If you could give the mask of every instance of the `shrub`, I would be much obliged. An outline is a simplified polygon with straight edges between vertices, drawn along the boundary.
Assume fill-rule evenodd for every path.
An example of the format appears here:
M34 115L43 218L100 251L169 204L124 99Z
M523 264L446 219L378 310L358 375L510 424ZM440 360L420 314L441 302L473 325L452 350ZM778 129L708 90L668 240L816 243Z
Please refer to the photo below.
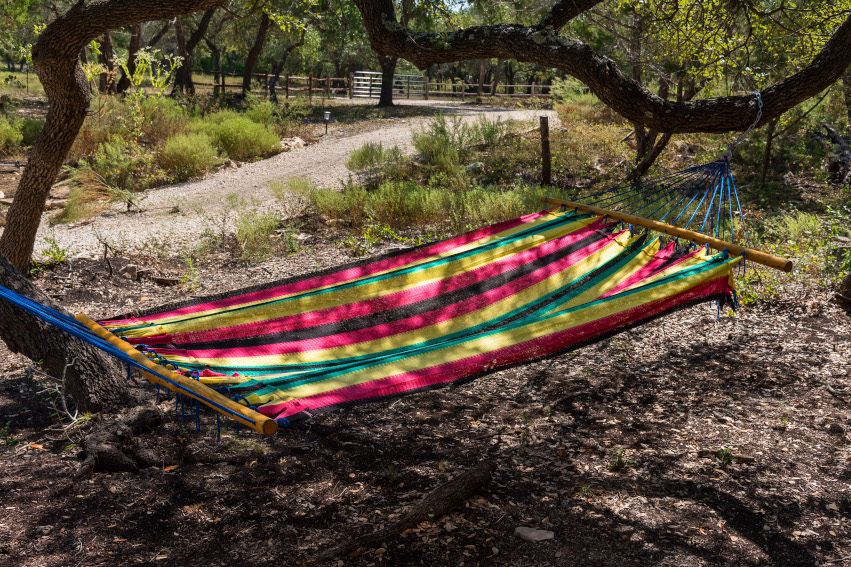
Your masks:
M494 147L501 143L507 135L513 131L514 127L514 120L503 121L498 116L496 120L490 121L484 114L480 114L472 126L472 130L473 136L478 142L486 147Z
M280 111L277 105L267 100L252 102L249 108L245 113L245 116L254 122L266 126L271 126L276 124L279 120Z
M205 120L201 125L201 130L210 134L217 146L233 159L241 161L246 161L255 158L274 154L280 152L280 141L277 136L264 126L229 111L225 111L212 116L217 117L209 122ZM223 114L235 114L222 120L217 116Z
M218 155L209 137L202 133L191 133L187 134L178 134L171 137L164 144L157 157L158 164L172 175L175 181L181 182L203 174L223 161Z
M454 171L457 167L467 156L475 139L475 133L471 127L465 123L461 117L454 117L450 120L441 114L431 119L425 128L414 131L412 139L413 145L422 156L426 164L439 171L447 172Z
M279 221L276 215L270 212L261 213L256 211L246 211L235 219L236 230L235 236L242 252L241 259L245 261L262 261L270 255L273 249L272 235L279 228Z
M381 142L365 142L360 148L352 152L345 166L352 171L361 171L376 170L385 166L397 163L401 160L402 156L401 150L396 146L389 148L384 148Z
M148 143L157 145L184 129L186 122L186 114L174 98L159 96L150 96L144 98L141 103L141 109L144 119L141 129L144 140Z
M27 118L23 118L20 123L20 129L22 136L22 144L25 146L32 146L44 127L44 121L42 120Z
M0 154L5 154L14 152L19 150L23 139L22 132L15 126L17 125L3 116L0 116Z
M124 191L131 191L159 186L172 180L155 162L153 154L135 143L128 144L121 136L113 136L107 141L99 145L97 149L88 159L91 169L101 176L107 186Z

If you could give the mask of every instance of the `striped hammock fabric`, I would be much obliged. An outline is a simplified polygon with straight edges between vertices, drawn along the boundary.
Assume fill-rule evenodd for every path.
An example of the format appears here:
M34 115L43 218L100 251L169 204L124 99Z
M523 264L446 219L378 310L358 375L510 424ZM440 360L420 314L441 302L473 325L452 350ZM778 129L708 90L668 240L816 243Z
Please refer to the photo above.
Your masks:
M705 247L692 250L635 235L600 217L555 211L547 211L496 224L447 240L330 271L167 307L163 311L99 323L143 350L152 350L180 370L286 424L328 409L429 388L477 377L492 371L576 348L682 307L709 300L733 303L732 269L740 259L707 254Z

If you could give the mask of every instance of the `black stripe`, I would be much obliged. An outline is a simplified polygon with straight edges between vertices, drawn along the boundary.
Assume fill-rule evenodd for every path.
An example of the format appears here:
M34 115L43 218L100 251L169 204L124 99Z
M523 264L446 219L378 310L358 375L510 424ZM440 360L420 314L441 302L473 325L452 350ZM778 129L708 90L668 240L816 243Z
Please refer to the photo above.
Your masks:
M219 348L245 348L319 338L368 328L397 321L417 315L432 313L432 320L442 311L453 305L470 299L531 273L536 270L559 261L577 251L608 237L614 230L611 228L598 230L581 240L518 267L482 281L451 292L442 294L407 305L345 320L298 329L235 339L231 338L203 342L179 343L180 347L191 350L201 350ZM421 326L428 326L430 322L426 322Z

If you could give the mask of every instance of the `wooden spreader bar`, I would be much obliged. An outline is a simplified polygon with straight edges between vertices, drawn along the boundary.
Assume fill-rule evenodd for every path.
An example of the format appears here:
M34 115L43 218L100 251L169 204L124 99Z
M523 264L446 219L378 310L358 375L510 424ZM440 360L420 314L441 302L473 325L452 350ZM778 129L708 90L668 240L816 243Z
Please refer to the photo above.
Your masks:
M602 216L607 216L611 219L646 228L674 237L678 237L698 244L705 245L722 252L726 249L730 255L737 256L744 254L747 260L785 272L791 272L794 263L790 260L753 249L744 247L696 232L676 227L672 225L627 214L569 201L547 197L543 197L541 202L553 205L563 205L567 208Z
M277 429L277 423L272 419L226 397L200 382L172 371L152 361L130 345L94 321L82 314L77 314L76 319L88 327L91 331L128 355L135 361L146 368L156 373L141 371L144 376L152 383L161 385L177 393L181 393L199 401L218 412L228 416L248 427L265 435L273 435ZM159 375L167 377L172 383L162 379Z

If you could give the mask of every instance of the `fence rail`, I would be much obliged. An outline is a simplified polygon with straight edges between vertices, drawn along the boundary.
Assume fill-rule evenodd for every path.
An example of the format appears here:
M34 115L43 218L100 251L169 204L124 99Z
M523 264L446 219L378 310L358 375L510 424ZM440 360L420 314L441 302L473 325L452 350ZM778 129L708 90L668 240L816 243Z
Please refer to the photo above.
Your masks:
M529 98L534 97L551 98L550 85L528 84L516 84L492 83L484 84L480 96L478 83L471 83L463 81L431 82L427 76L398 74L394 76L393 98L419 99L460 97L463 102L468 97ZM336 96L347 96L351 98L379 98L381 89L382 73L369 71L357 71L346 77L295 76L288 73L280 77L275 87L281 97L288 98L292 95L306 94L311 101L314 96L329 98ZM217 88L224 92L228 89L242 89L242 73L221 73L218 83L194 81L194 85ZM269 73L254 73L251 78L262 88L264 96L268 96L274 76ZM227 77L236 77L240 80L228 84Z

